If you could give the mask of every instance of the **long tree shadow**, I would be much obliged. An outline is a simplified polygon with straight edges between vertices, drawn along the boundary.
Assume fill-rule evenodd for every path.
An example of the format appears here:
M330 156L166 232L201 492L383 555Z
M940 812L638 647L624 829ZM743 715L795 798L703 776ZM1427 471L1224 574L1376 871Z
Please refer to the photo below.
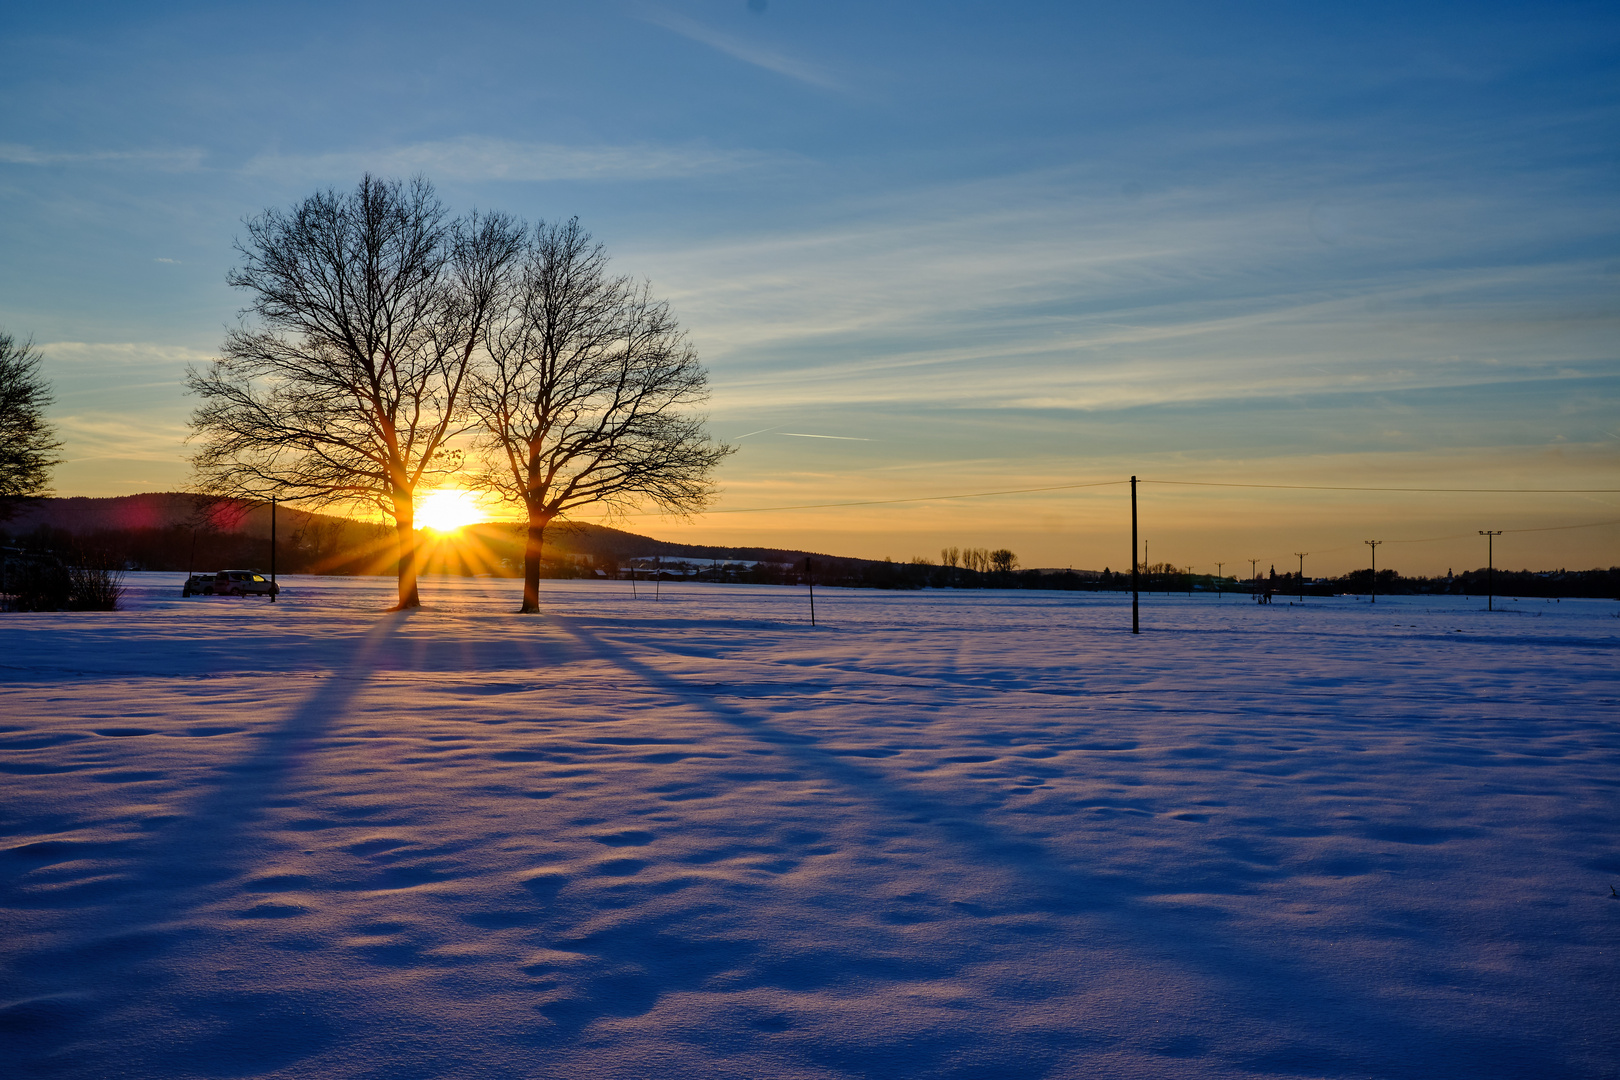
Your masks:
M1158 888L1126 878L1086 873L1039 842L1007 832L980 811L904 785L821 745L817 738L789 731L640 660L566 616L549 617L593 652L678 702L768 744L797 765L850 790L897 821L936 830L975 868L995 868L1010 886L998 901L999 913L1051 915L1087 919L1108 951L1126 950L1144 966L1178 966L1212 983L1228 1008L1243 1018L1233 1025L1259 1030L1280 1027L1285 1034L1233 1052L1222 1064L1260 1073L1331 1075L1357 1073L1416 1080L1459 1069L1481 1077L1573 1075L1554 1040L1508 1029L1486 1029L1477 1016L1423 1019L1401 1005L1401 995L1381 1000L1361 987L1336 982L1333 973L1297 957L1220 936L1206 917L1144 902Z
M347 711L351 703L378 670L378 658L413 612L388 612L354 644L349 654L336 659L333 672L277 727L261 736L257 751L245 759L219 767L210 785L211 791L194 802L181 819L165 831L159 849L147 860L147 879L171 896L174 884L204 884L233 877L242 870L251 853L243 841L267 805L311 755L317 741L327 734Z
M190 915L219 896L215 886L246 873L261 853L255 841L255 825L376 672L380 655L411 613L388 613L348 649L335 650L334 671L276 727L260 736L250 756L220 766L201 784L206 790L148 843L133 845L121 861L128 872L110 876L84 895L77 925L49 937L50 945L20 953L9 1008L0 1009L0 1059L18 1076L115 1076L236 1075L289 1065L332 1044L338 1033L338 1020L285 995L182 989L188 957L216 948ZM119 1033L131 1027L131 1017L149 1016L149 1029L191 1030L190 1038L141 1040L133 1046Z

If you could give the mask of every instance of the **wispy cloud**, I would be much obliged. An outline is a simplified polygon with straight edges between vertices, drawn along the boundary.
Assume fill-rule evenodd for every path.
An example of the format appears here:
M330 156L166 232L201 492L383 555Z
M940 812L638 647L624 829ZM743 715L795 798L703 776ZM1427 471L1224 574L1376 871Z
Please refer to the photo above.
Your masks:
M185 450L184 440L189 430L181 422L161 419L145 421L135 420L120 413L104 411L87 411L53 417L53 422L64 437L66 458L71 462L116 460L176 461L183 457Z
M716 409L744 414L777 403L902 402L975 407L1090 409L1301 394L1496 384L1522 379L1616 374L1603 262L1554 243L1614 214L1586 203L1541 211L1534 236L1517 236L1516 198L1484 189L1462 196L1413 188L1356 186L1331 245L1320 238L1323 184L1242 183L1129 198L1107 192L1084 176L1029 175L911 193L908 206L861 213L845 225L627 255L673 289L672 298L716 372ZM1485 219L1504 222L1485 235L1464 226ZM1528 261L1513 248L1543 244Z
M244 173L295 179L352 178L366 171L395 176L425 173L437 179L532 181L588 180L640 180L689 177L729 173L782 163L784 157L756 152L689 146L632 145L624 146L577 146L516 141L482 136L462 137L366 150L357 149L315 154L266 153L254 157L243 166Z
M645 20L746 63L821 89L844 92L848 89L844 84L819 67L712 28L680 14L658 7L646 6L638 13Z
M160 463L174 469L156 474L167 478L139 482L154 491L179 481L179 465L186 455L187 416L195 402L184 395L183 380L187 364L205 364L215 354L195 347L151 342L109 342L51 341L38 343L57 400L50 416L64 443L65 470L58 482L62 491L102 491L116 480L105 470L117 463ZM118 407L107 407L109 386L116 387Z
M829 439L829 440L870 442L875 440L868 438L827 435L784 431L779 433L781 435L802 438Z
M69 152L51 151L17 143L0 143L0 164L46 167L79 166L87 165L108 167L127 166L170 172L194 171L202 167L206 154L202 149L184 148L168 150L106 150Z
M173 369L178 375L187 363L205 363L216 353L191 347L138 342L93 343L73 341L39 342L37 347L50 361L95 367L139 365Z

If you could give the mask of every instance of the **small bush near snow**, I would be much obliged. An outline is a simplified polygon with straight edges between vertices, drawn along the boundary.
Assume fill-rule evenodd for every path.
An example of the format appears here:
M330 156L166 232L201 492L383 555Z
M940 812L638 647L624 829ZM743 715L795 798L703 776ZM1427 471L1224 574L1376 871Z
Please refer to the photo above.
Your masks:
M124 592L122 571L111 558L100 553L80 551L69 564L50 552L5 551L0 570L0 610L19 611L117 611Z

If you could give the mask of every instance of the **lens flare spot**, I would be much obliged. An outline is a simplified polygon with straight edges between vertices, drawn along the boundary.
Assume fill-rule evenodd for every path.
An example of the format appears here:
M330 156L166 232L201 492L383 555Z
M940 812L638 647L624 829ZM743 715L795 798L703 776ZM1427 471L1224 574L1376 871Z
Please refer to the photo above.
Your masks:
M440 489L430 493L421 500L416 509L416 524L420 527L443 533L453 532L467 525L483 521L485 517L472 492L455 489Z

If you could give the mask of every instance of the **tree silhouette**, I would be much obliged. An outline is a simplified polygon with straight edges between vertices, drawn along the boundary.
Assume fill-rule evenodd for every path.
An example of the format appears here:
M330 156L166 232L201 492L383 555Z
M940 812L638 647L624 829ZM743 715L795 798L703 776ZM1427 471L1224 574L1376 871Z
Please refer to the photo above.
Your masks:
M697 511L713 496L712 470L733 448L712 441L691 408L707 398L707 374L665 302L653 298L648 286L608 274L606 251L573 221L538 225L529 239L510 294L494 319L483 361L473 369L468 403L482 425L477 485L526 510L523 612L538 611L538 578L546 528L552 521L584 506L598 506L613 514L646 502L678 515Z
M12 335L0 330L0 521L7 521L26 503L47 494L51 468L61 461L54 454L61 447L43 412L52 402L50 389L39 370L43 357L29 342L17 343Z
M450 442L466 430L463 394L468 370L521 247L521 229L503 214L452 220L426 179L390 183L367 175L351 193L319 192L287 211L269 210L247 222L247 238L236 245L245 262L227 280L248 293L247 322L228 335L220 358L188 377L189 390L202 400L190 423L200 446L193 458L196 488L214 496L370 505L394 523L398 561L398 607L418 607L414 501L418 488L457 471L462 463Z

